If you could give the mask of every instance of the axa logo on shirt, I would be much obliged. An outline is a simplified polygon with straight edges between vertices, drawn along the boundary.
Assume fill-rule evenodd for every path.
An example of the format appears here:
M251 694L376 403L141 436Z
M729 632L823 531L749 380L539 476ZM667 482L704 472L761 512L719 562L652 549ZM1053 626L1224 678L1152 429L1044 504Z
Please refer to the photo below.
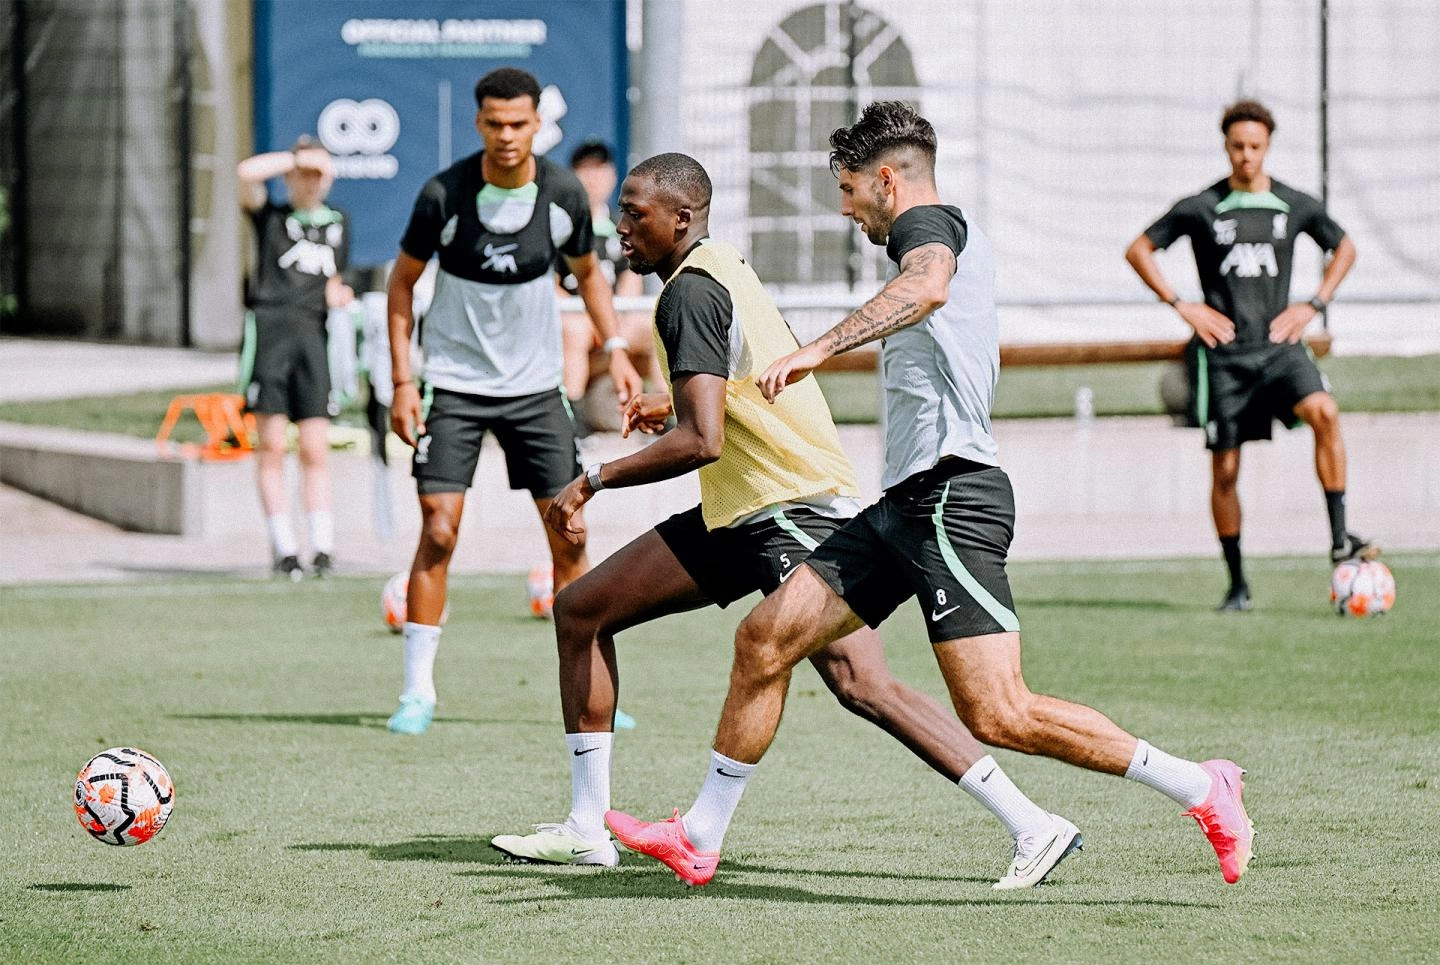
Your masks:
M1278 274L1278 263L1272 243L1247 243L1235 244L1220 266L1219 273L1223 276L1233 274L1243 278L1258 277L1264 274L1275 278Z
M499 246L487 242L484 248L485 259L480 269L513 274L518 274L518 267L516 259L513 253L519 247L518 242Z

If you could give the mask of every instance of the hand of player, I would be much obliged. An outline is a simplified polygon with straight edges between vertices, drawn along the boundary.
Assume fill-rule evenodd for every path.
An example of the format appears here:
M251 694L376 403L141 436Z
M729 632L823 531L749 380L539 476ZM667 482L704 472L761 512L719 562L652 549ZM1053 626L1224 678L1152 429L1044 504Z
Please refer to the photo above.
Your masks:
M333 275L326 279L325 294L327 308L340 308L350 304L355 300L354 290L344 282L339 275Z
M609 369L620 406L625 406L643 390L642 378L634 367L626 351L617 349L610 356Z
M774 361L755 382L767 401L773 403L786 386L804 378L829 357L817 344L813 342Z
M654 434L663 430L666 419L674 412L671 397L665 393L641 393L631 398L624 408L622 414L622 438L627 437L632 430L648 434Z
M293 153L294 167L298 169L307 169L319 171L325 177L333 177L334 167L333 160L328 150L322 147L317 146L304 148Z
M415 448L419 436L425 434L425 426L422 419L421 405L418 387L412 382L404 382L395 385L393 399L390 412L392 430L408 445Z
M1235 340L1235 327L1233 321L1203 302L1180 302L1175 306L1181 316L1195 331L1207 347L1213 348L1218 344L1229 344Z
M552 498L544 513L544 521L555 533L570 543L577 544L581 542L585 534L584 518L581 510L592 494L583 475L573 480Z
M1273 343L1294 343L1299 341L1305 329L1318 313L1309 303L1292 303L1269 323L1269 340Z

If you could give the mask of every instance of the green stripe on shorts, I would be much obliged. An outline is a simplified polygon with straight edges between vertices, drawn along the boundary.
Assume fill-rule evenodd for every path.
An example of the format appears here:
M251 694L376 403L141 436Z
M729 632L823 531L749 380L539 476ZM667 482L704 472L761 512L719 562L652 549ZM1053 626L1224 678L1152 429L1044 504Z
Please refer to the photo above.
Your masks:
M1198 424L1203 428L1208 421L1209 395L1208 370L1208 352L1202 345L1197 352L1196 381L1196 415Z
M781 529L795 540L808 551L814 551L820 544L807 534L786 517L782 509L776 508L773 512L772 516Z
M966 570L955 551L944 527L943 514L950 486L947 482L932 517L941 554L952 575L961 586L1000 626L1004 631L1019 632L1018 616L1001 603Z

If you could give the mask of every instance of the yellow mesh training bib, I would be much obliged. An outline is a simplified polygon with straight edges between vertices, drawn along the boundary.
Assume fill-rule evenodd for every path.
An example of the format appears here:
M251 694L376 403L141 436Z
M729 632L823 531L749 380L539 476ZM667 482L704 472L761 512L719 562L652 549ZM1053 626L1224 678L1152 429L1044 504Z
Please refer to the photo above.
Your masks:
M860 495L853 470L841 448L832 415L813 376L786 387L773 405L766 401L753 381L776 359L797 349L798 343L756 275L733 246L708 240L694 248L672 276L672 280L685 270L700 271L720 284L730 294L740 335L740 352L727 381L723 446L718 460L699 469L703 517L708 529L718 528L774 503L830 493L853 497ZM655 339L663 373L670 379L667 353L657 330Z

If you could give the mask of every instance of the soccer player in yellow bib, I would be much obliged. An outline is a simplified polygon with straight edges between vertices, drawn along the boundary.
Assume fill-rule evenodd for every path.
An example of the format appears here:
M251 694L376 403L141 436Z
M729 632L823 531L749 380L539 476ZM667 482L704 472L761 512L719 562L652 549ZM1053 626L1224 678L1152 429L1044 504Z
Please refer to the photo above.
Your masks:
M624 431L659 432L673 409L676 425L645 449L608 463L592 465L553 498L545 521L567 540L583 539L582 506L602 490L642 485L699 471L701 505L658 524L560 592L554 606L567 753L572 775L572 811L562 823L537 825L533 834L495 836L491 845L516 860L614 866L619 856L602 822L609 807L612 734L618 686L615 634L666 614L733 602L757 590L772 594L797 570L811 551L859 510L854 472L842 450L828 406L813 378L794 386L772 407L753 381L767 365L799 347L781 315L735 247L708 239L709 176L694 158L672 153L649 158L632 170L622 186L618 232L631 269L666 281L654 314L657 349L672 392L637 396L624 411ZM1013 838L1015 862L999 886L1021 889L1037 883L1081 841L1073 824L1033 804L944 706L891 677L875 630L862 628L816 651L809 659L844 707L886 730L947 779L960 785L1003 821ZM707 770L706 787L733 806L753 765L715 754Z

